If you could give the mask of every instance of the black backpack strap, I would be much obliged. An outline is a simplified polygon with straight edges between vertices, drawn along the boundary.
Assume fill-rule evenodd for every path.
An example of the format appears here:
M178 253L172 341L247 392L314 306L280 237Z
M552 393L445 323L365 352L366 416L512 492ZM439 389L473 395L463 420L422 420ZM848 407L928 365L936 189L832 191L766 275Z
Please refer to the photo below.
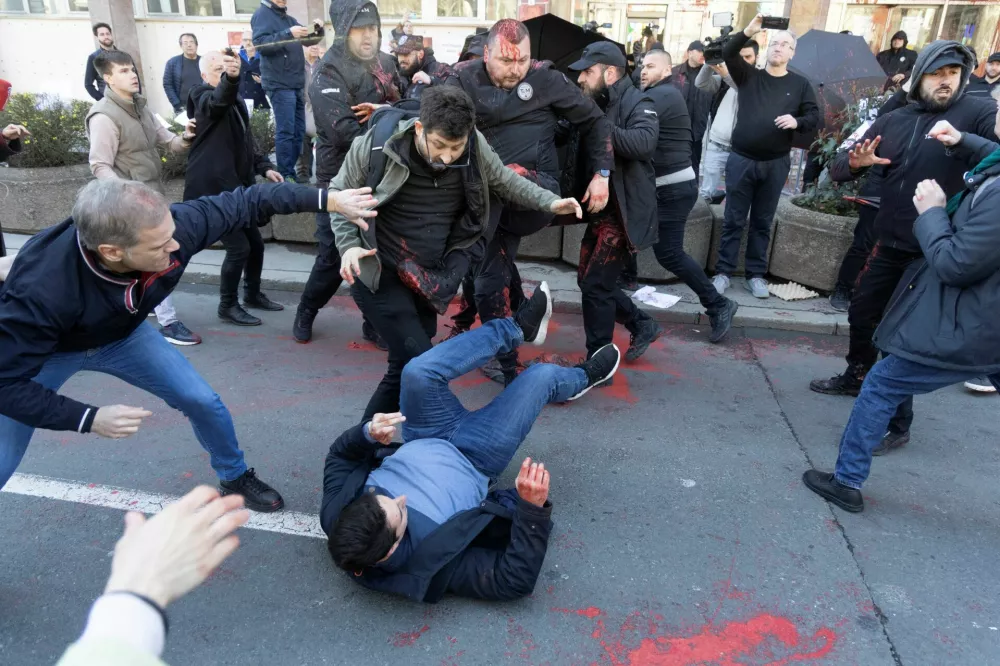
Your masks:
M385 169L386 159L383 152L384 145L396 131L399 123L403 120L419 116L419 102L408 101L404 102L399 102L395 105L376 109L369 120L369 127L368 132L372 134L372 140L368 174L365 185L371 188L373 192L382 179Z

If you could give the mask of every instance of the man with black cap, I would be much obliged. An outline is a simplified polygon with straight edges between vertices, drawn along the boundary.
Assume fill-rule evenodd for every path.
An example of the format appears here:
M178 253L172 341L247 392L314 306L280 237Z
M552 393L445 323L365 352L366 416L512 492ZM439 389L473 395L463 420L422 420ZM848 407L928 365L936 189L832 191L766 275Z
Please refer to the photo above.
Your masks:
M585 217L587 227L581 244L578 281L582 294L582 307L588 359L600 349L611 343L616 321L623 324L633 336L625 359L636 361L662 332L659 326L630 299L615 283L627 260L637 252L652 245L657 238L655 177L651 160L656 150L658 133L657 114L650 99L637 90L626 72L626 58L617 45L606 40L587 45L579 60L569 65L569 69L579 72L578 82L585 94L603 110L612 127L611 140L615 158L608 206L601 211L588 211ZM592 169L583 155L577 189L581 192Z
M1000 51L990 55L985 65L984 77L980 77L972 75L966 90L967 95L986 98L991 97L993 91L1000 83Z
M877 56L878 63L889 78L886 84L886 88L894 85L898 85L905 81L914 67L917 57L916 51L907 48L908 38L904 31L900 30L893 35L890 42L890 48L880 52Z
M529 34L523 23L512 19L502 19L493 25L488 34L482 62L474 61L457 64L448 83L462 88L476 104L477 126L508 169L555 193L559 193L561 172L556 146L557 126L561 118L578 132L590 171L577 174L588 181L582 201L591 213L598 213L608 203L608 182L614 163L609 124L600 108L550 62L531 60ZM521 237L539 231L549 224L553 216L549 213L525 211L498 201L491 205L490 240L483 258L475 270L474 291L477 308L482 322L509 316L511 307L509 300L514 262ZM513 352L498 356L499 367L483 368L493 380L509 383L516 377L517 355Z
M883 169L880 206L875 222L877 241L858 279L849 308L850 339L846 371L829 379L814 380L809 386L813 391L831 395L858 396L865 377L877 360L878 350L873 341L875 331L903 276L923 255L912 230L918 214L912 199L919 182L934 179L949 197L963 189L963 173L949 157L943 144L926 138L931 128L939 121L946 120L959 131L975 134L995 141L994 124L996 105L992 99L981 99L962 94L974 59L968 49L954 41L938 40L923 48L913 68L907 105L879 117L850 151L842 152L830 165L830 176L835 182L861 178L870 168L880 165ZM875 454L880 455L908 443L912 413L912 398L902 403Z
M700 163L703 141L708 125L709 117L714 98L713 94L697 87L695 81L705 62L704 49L702 42L696 40L690 44L686 53L686 61L673 68L672 77L672 82L681 92L685 100L690 118L693 141L692 146L692 165L697 178L700 172Z
M400 89L395 62L391 56L380 52L380 18L376 5L366 0L334 0L330 6L330 15L335 33L335 42L325 54L309 86L309 95L313 110L317 134L316 167L317 186L324 189L338 172L354 139L365 131L368 117L377 105L395 102L400 99ZM320 309L326 305L342 284L340 273L341 264L329 215L318 212L316 237L318 244L316 260L304 289L293 325L293 336L298 343L307 343L311 340L314 321ZM363 336L380 347L384 347L366 318L363 324Z
M432 52L424 47L424 38L419 35L404 35L400 37L396 52L403 91L403 97L407 99L419 99L423 90L434 85L442 85L445 79L452 73L447 65L436 60Z

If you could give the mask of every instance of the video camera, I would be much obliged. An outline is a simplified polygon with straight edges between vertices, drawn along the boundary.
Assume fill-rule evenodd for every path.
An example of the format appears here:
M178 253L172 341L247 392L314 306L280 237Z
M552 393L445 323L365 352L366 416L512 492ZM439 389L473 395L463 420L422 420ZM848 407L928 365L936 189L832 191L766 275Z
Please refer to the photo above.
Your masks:
M724 61L722 53L723 46L728 39L730 34L733 30L732 22L733 16L732 12L713 13L712 21L713 27L717 27L721 29L718 37L706 40L704 54L706 63L710 65L715 65L720 64Z

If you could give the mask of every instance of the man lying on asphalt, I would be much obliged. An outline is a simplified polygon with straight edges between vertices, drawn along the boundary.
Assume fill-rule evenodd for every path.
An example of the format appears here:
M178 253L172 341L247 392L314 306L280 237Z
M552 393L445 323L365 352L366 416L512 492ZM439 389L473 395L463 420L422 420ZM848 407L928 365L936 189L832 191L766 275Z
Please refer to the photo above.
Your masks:
M488 493L488 485L505 470L545 404L575 400L614 374L620 361L620 351L611 343L574 369L543 363L532 365L487 406L468 412L449 388L449 382L481 366L499 352L509 352L524 342L543 344L552 308L548 285L544 282L512 318L490 320L477 329L455 336L408 362L402 374L401 413L375 415L372 420L346 430L332 445L325 464L320 524L329 537L328 547L336 565L351 574L351 579L371 589L400 594L416 601L435 602L447 594L494 600L511 600L531 594L543 563L552 526L548 497L549 475L543 465L524 460L514 489ZM402 423L404 445L392 444L396 424Z
M284 505L280 495L248 469L238 443L230 413L213 390L186 360L146 320L147 315L175 288L192 256L235 230L266 222L272 215L325 210L344 213L350 220L370 216L375 202L367 189L333 193L295 184L258 185L170 206L156 190L135 180L103 179L90 182L78 195L70 219L32 236L9 265L0 265L0 486L4 485L19 465L35 428L95 433L115 440L135 434L150 411L126 405L92 406L56 393L72 375L85 370L107 373L153 394L187 415L219 478L222 492L244 495L247 507L259 511L276 511Z

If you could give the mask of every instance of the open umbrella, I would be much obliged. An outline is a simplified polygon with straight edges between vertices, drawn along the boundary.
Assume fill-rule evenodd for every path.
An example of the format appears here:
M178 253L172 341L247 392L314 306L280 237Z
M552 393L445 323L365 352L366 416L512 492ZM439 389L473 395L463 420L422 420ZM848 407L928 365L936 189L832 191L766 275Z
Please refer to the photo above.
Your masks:
M579 59L584 48L591 43L599 41L611 41L599 33L585 31L580 27L553 14L545 14L527 20L523 23L528 29L532 56L537 60L551 60L558 70L568 74L567 66ZM613 41L621 50L625 55L625 46Z
M879 93L887 77L862 37L810 29L798 40L794 58L789 64L789 70L804 76L811 82L816 92L825 127L832 127L836 116L848 103L853 103L873 90ZM793 146L808 149L816 137L816 131L804 134L796 133Z

